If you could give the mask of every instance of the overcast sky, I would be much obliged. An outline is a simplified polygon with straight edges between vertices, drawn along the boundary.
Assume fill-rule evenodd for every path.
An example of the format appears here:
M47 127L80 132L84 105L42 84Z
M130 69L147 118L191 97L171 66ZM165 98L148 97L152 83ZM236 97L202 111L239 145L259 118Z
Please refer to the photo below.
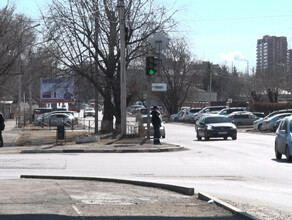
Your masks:
M288 49L292 48L292 0L233 0L159 0L165 6L171 10L178 10L175 18L180 22L179 29L179 34L185 37L190 46L190 50L196 59L208 61L218 64L225 64L231 67L232 63L241 71L246 72L247 61L250 68L255 67L256 63L256 47L257 39L261 38L265 35L282 36L286 36L288 41ZM9 0L17 5L17 11L25 14L30 17L35 18L39 17L39 8L43 9L50 0ZM4 4L6 0L0 0L0 6Z

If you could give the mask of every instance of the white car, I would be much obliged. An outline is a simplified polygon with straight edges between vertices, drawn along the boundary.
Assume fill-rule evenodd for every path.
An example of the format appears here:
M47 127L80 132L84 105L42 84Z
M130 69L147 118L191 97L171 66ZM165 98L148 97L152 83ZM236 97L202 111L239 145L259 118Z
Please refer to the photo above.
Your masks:
M192 116L196 113L197 113L202 109L198 108L188 108L184 110L185 112L185 114L183 116L183 121L188 121L190 122L192 118Z
M264 120L264 118L260 118L256 120L253 122L253 129L256 130L261 130L262 124Z
M145 116L141 118L140 119L141 124L142 122L143 128L145 131L145 135L147 135L147 116ZM161 138L165 138L166 134L165 133L165 128L161 118L160 118L161 120L160 135ZM154 136L154 132L153 125L151 123L151 117L150 120L150 136Z
M170 117L170 121L174 121L177 122L180 114L184 111L182 110L181 109L178 113L174 114L173 113Z
M192 120L194 122L196 122L203 114L208 113L215 112L217 113L223 109L227 107L225 106L208 106L210 107L206 107L202 109L198 112L193 114L192 117L191 121Z
M95 117L95 112L94 108L90 107L88 107L84 109L84 118L88 117L86 116L91 116Z

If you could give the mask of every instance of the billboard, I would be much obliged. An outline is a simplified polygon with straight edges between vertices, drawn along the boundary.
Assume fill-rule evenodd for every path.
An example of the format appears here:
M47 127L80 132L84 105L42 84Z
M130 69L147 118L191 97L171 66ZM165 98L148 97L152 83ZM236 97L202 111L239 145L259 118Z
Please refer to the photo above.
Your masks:
M54 102L75 102L74 95L74 82L73 78L41 78L40 81L40 98L41 102L49 103Z

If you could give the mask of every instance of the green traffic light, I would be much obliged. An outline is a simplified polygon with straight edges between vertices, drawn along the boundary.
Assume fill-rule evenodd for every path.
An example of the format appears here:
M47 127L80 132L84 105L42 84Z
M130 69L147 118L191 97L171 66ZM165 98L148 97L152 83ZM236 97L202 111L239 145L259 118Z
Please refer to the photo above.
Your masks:
M154 70L152 69L150 69L149 74L152 75L154 74Z

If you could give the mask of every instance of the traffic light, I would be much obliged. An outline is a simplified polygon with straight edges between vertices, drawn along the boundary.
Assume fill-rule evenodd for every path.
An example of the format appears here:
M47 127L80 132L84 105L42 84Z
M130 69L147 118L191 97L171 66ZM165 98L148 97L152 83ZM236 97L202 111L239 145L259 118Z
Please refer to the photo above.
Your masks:
M151 76L155 75L156 72L157 74L157 59L153 56L150 56L146 57L146 75L150 75Z

